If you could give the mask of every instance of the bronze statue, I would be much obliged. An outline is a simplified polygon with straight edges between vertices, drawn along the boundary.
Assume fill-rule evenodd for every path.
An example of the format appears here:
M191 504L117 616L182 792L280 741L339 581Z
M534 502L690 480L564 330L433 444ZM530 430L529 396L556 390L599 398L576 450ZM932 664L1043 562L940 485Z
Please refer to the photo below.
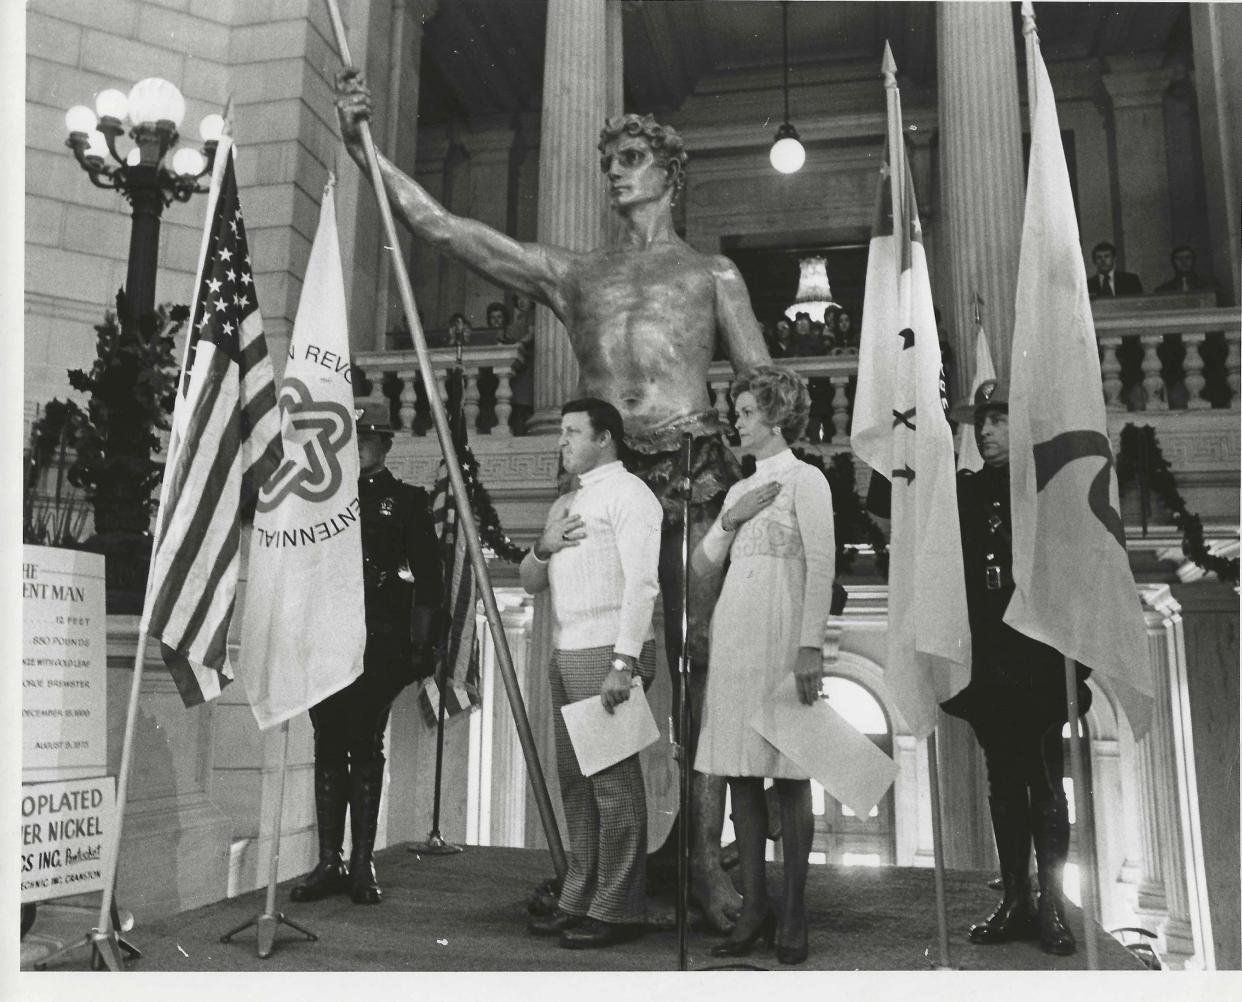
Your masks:
M691 551L712 523L731 483L740 478L739 466L725 443L708 391L708 368L721 342L736 371L771 361L742 278L727 257L699 253L676 234L670 208L683 187L686 156L677 131L657 124L651 116L625 115L607 122L598 145L612 205L623 223L613 244L587 253L517 240L477 221L450 214L418 184L380 155L381 172L395 213L414 234L498 284L547 306L566 328L580 370L574 397L599 397L616 405L625 422L629 467L660 497L665 513L660 575L669 666L675 673L680 649L681 591L681 517L679 445L684 433L692 434ZM691 893L712 925L727 932L736 916L741 900L719 865L724 801L723 779L693 773ZM691 578L690 627L692 727L687 743L693 761L707 661L707 629L721 581ZM337 75L337 106L342 135L353 159L367 171L357 123L371 116L371 96L360 73L351 67Z

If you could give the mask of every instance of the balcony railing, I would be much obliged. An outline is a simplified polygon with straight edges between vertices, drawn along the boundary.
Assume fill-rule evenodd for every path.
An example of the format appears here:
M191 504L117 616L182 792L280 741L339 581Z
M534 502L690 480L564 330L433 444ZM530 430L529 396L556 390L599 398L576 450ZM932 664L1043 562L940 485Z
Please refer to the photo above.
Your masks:
M1167 309L1168 297L1122 300L1096 306L1096 326L1106 407L1113 412L1226 409L1239 408L1239 342L1242 335L1242 312L1237 307ZM511 435L512 385L511 367L518 354L518 346L493 344L465 346L460 359L465 376L464 412L472 432L500 436ZM781 362L812 382L812 418L806 441L847 448L858 363L857 353L786 359ZM412 350L360 352L354 362L365 375L370 398L387 397L397 426L421 437L431 429L418 374L417 357ZM716 361L710 366L708 379L714 405L722 420L731 424L728 390L734 375L729 361ZM455 349L435 348L429 353L443 400L449 371L458 363Z

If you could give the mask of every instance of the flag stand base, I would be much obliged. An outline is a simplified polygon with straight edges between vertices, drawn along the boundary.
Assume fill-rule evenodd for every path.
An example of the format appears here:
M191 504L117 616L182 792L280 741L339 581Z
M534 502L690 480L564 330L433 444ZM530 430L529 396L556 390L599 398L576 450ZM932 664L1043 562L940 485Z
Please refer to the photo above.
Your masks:
M273 951L277 929L282 925L286 925L303 935L308 941L317 942L318 936L280 913L263 912L220 937L220 943L229 943L233 937L252 927L257 930L257 956L261 959L267 959Z
M462 853L464 847L445 841L438 831L433 829L425 841L414 843L409 846L409 851L421 855L441 856Z
M124 960L141 958L142 952L120 936L116 930L121 926L116 905L114 900L109 909L111 924L105 931L94 927L82 937L63 946L34 963L34 970L45 971L49 962L82 948L91 948L91 969L97 971L105 968L114 972L121 972L124 968Z

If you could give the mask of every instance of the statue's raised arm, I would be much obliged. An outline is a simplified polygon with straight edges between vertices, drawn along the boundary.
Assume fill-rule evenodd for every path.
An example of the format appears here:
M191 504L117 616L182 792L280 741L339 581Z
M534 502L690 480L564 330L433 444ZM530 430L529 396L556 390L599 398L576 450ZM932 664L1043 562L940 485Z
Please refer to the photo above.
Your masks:
M569 251L537 244L524 244L478 221L451 214L420 185L377 151L382 175L394 212L413 234L444 253L468 265L498 285L523 293L550 307L560 320L565 321L565 279L575 256ZM338 121L347 150L369 178L359 124L372 118L373 100L361 71L349 66L337 73L335 90Z

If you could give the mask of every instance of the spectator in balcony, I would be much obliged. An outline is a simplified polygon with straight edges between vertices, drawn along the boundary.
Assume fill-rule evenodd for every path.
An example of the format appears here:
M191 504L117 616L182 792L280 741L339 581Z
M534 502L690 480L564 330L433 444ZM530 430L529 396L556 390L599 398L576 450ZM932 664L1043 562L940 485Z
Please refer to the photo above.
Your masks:
M832 388L828 378L814 377L808 380L808 389L810 397L810 408L806 434L807 441L818 443L831 435L827 430L831 411ZM826 334L826 324L811 321L809 314L800 312L795 322L795 331L799 332L804 328L808 328L807 334L799 336L797 342L797 356L823 358L829 354L831 344Z
M470 323L463 313L455 313L448 319L448 346L467 346L471 340L472 330Z
M1091 257L1098 273L1088 278L1088 293L1093 298L1106 298L1139 295L1143 292L1141 281L1136 274L1117 270L1115 265L1116 251L1115 246L1107 241L1102 241L1093 248Z
M756 458L756 473L730 487L721 513L692 555L692 565L704 574L730 563L712 621L710 665L701 737L694 765L696 771L729 777L743 894L742 912L729 938L712 947L713 956L745 956L760 939L777 944L777 961L797 965L808 957L804 896L813 829L810 781L807 773L768 742L749 723L757 702L792 675L796 700L813 706L821 693L823 629L831 607L835 560L834 526L831 492L823 474L791 453L789 445L800 437L809 409L808 391L798 374L778 366L760 366L739 375L732 389L741 448ZM784 888L779 910L769 906L765 873L765 849L768 827L764 777L773 777L780 809Z
M1180 292L1217 291L1218 281L1212 276L1198 274L1196 270L1197 254L1191 246L1183 244L1174 247L1170 254L1170 259L1173 269L1173 277L1156 287L1155 293L1176 293Z
M795 314L794 329L794 354L799 357L811 357L822 354L819 342L812 328L812 321L808 312L800 311Z
M857 348L857 338L852 326L852 318L848 310L842 308L836 319L836 343L841 349Z
M773 359L793 357L796 353L796 345L793 326L787 318L781 316L775 324L775 337L770 348L770 353Z

